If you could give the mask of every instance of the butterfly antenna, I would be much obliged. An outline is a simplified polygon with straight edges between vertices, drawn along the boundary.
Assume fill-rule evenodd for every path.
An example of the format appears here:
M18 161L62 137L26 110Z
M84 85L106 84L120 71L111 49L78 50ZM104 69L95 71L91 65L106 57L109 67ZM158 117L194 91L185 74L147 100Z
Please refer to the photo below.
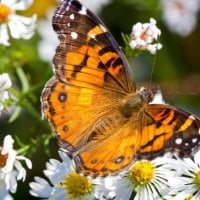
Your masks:
M152 66L149 80L150 84L152 83L152 80L155 67L157 58L157 53L159 49L158 46L160 40L160 36L157 41L156 53L155 53L153 61L153 66Z
M166 92L168 91L164 92L165 94L174 95L185 95L196 96L200 96L200 92Z

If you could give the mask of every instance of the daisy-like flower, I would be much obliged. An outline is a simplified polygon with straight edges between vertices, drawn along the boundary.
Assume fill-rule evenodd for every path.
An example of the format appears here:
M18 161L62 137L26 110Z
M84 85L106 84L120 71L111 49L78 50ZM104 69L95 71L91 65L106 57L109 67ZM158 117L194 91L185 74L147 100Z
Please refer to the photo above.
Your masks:
M148 50L150 53L155 54L158 49L159 51L162 47L162 45L158 42L159 36L160 38L161 33L160 29L157 28L155 19L151 18L150 21L150 23L143 23L145 24L139 23L136 24L132 27L131 40L129 44L132 49L144 50Z
M50 159L50 161L46 163L46 168L47 168L44 172L45 176L48 177L49 181L39 177L35 177L35 182L31 182L30 185L31 191L30 189L30 194L35 197L48 199L55 200L64 200L68 199L81 200L89 199L93 200L100 190L97 186L100 181L97 179L93 180L76 173L74 169L74 165L72 161L64 152L59 151L59 154L62 159L62 162L54 159Z
M186 36L190 34L194 29L197 23L197 15L200 8L200 1L198 0L189 0L191 1L185 0L161 0L161 5L163 12L163 19L166 24L170 30L171 31L176 33L182 36Z
M185 199L192 200L199 200L200 198L200 151L195 154L193 159L191 158L184 158L183 160L179 158L175 159L172 160L170 164L171 167L174 167L175 175L177 176L172 177L171 181L172 185L172 190L170 191L171 197L168 199L173 200L181 200L179 199L187 200Z
M3 103L8 99L10 98L9 93L7 90L12 86L12 83L10 78L8 74L6 73L2 73L4 74L0 74L0 113L1 115L1 111L5 108L4 107Z
M116 200L122 200L126 199L137 200L158 200L168 194L170 190L170 186L168 181L172 174L169 167L167 163L168 159L164 157L162 158L158 158L152 161L142 160L135 163L129 171L117 176L112 180L108 180L104 185L111 190L107 196Z
M26 39L30 39L34 33L35 24L36 20L36 14L31 17L26 17L16 14L16 11L21 10L19 11L24 10L29 7L32 3L32 0L0 0L0 44L7 46L9 45L9 41L10 35L14 38L17 39L21 38Z
M11 135L7 135L4 139L3 145L0 149L0 199L12 199L11 195L8 192L15 193L17 189L17 181L20 180L24 181L26 177L26 171L24 167L22 166L21 161L25 161L26 165L30 170L32 168L32 164L30 160L23 156L17 155L17 153L13 148L14 141Z

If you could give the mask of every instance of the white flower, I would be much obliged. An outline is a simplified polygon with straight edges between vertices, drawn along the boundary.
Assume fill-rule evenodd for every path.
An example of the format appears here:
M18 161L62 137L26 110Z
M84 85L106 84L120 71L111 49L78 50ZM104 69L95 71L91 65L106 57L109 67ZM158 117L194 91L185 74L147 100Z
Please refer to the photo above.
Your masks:
M80 0L81 2L82 3L86 5L92 12L97 13L101 10L101 8L110 2L110 0L97 0L99 1L95 0L91 1L92 0Z
M47 14L47 19L43 20L40 21L38 27L38 31L41 36L42 40L39 42L38 47L38 51L40 56L42 60L47 61L51 63L52 63L52 59L55 53L55 50L58 45L58 39L56 34L52 27L52 17L54 13L54 10L49 10Z
M6 73L2 73L4 74L0 74L0 114L4 107L3 102L5 102L8 98L9 100L9 92L7 91L12 85L11 79L10 78L8 74Z
M0 149L0 195L1 199L6 199L6 196L11 199L11 197L9 194L9 190L11 193L15 193L17 189L17 181L20 180L24 181L26 177L26 171L24 167L22 165L20 161L24 160L26 164L29 169L33 168L32 167L32 164L30 160L23 156L17 155L17 153L13 148L14 141L11 135L7 135L4 139L3 145Z
M30 194L36 197L43 198L47 198L53 200L57 200L76 199L80 200L89 199L93 200L95 195L96 196L100 194L99 193L100 189L98 189L97 184L100 182L98 178L94 181L90 178L87 178L78 174L74 171L74 164L66 154L66 153L59 151L59 154L62 159L62 162L59 161L54 159L50 159L50 161L46 163L46 168L47 168L44 172L45 176L49 178L49 182L44 179L39 177L35 177L35 182L31 182L30 185L31 191L30 189Z
M9 45L9 40L10 34L13 38L17 39L21 38L26 39L30 39L34 33L35 24L36 20L36 14L31 17L24 17L17 14L16 15L16 11L21 10L19 11L24 10L29 7L32 3L32 0L0 0L0 44L7 46Z
M117 176L110 180L106 183L106 187L111 190L108 194L108 197L113 198L116 200L121 200L128 199L137 200L156 200L160 199L169 193L170 189L170 186L168 181L172 174L169 169L170 169L167 163L167 158L158 158L152 161L148 161L144 160L136 162L131 169L127 172Z
M172 184L172 189L170 192L171 195L170 200L174 200L185 199L187 198L191 200L199 200L200 198L200 151L195 154L194 159L188 158L184 158L183 160L179 158L175 159L171 161L171 167L173 167L176 173L174 174L177 176L172 177L170 181Z
M162 47L162 45L158 42L159 36L160 38L161 33L160 29L157 28L155 19L151 18L150 21L150 23L143 23L145 24L139 23L135 24L132 28L131 39L130 44L129 44L132 49L147 50L151 53L155 55L156 51L161 49ZM153 42L157 41L156 42L156 43Z
M194 29L197 23L197 16L200 6L200 1L198 0L161 0L161 5L163 12L163 19L166 24L170 30L171 31L176 33L182 36L186 36L190 34Z

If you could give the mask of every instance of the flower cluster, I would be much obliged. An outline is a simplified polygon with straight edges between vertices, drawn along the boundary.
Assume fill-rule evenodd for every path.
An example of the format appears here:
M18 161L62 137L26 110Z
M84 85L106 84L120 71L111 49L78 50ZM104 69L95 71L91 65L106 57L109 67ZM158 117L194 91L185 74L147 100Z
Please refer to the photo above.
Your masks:
M158 41L161 34L161 31L157 28L156 23L156 22L152 17L150 20L150 23L143 23L145 24L139 23L135 24L132 28L131 39L130 43L130 47L133 49L144 50L148 50L150 53L155 54L158 49L159 51L162 47L162 46ZM153 42L157 41L156 42L156 43Z
M158 200L162 199L169 200L173 200L186 199L192 196L191 200L200 198L200 162L199 158L200 152L196 153L193 162L190 158L182 160L179 158L172 158L170 153L163 157L159 157L152 161L142 160L137 162L127 171L123 172L116 176L92 179L88 177L85 177L75 172L75 168L72 160L70 160L66 153L60 151L59 154L62 159L62 162L52 159L46 164L47 168L44 172L45 176L49 178L49 182L43 178L35 177L35 182L30 183L30 193L36 197L55 200L76 199L83 200L87 199L91 200L95 198L100 200L105 199L111 199L122 200L126 199L141 200Z
M26 171L24 167L22 166L21 161L25 161L26 164L29 169L33 168L32 167L32 162L27 158L23 156L17 154L16 150L13 149L14 139L10 136L12 135L7 135L4 139L3 146L1 147L0 145L0 199L12 199L12 198L9 192L14 193L16 192L17 188L17 181L20 180L24 181L26 177Z

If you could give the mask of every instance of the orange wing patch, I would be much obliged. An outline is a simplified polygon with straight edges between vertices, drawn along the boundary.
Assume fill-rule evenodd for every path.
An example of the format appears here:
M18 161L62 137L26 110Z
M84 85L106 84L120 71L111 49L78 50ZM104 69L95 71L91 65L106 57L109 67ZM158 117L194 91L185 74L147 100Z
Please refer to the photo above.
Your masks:
M79 155L75 157L75 161L77 169L77 171L83 173L84 175L88 175L93 177L100 176L116 175L120 171L128 168L134 162L136 139L133 135L129 134L131 129L125 126L127 125L123 125L117 130L105 139L100 141L97 136L97 140L87 144L85 148L81 151ZM122 137L126 132L127 137Z
M94 97L98 94L95 90L88 88L81 88L74 86L67 85L58 81L54 77L46 84L46 90L42 93L43 108L44 116L49 119L53 127L60 137L63 140L68 142L71 148L77 147L79 143L83 142L83 133L85 136L87 139L88 130L96 120L94 109L91 107L90 109L86 108L94 103Z
M89 31L87 34L87 41L89 41L91 39L95 39L95 37L104 33L104 30L101 28L103 27L101 27L98 25L96 26L90 30Z

